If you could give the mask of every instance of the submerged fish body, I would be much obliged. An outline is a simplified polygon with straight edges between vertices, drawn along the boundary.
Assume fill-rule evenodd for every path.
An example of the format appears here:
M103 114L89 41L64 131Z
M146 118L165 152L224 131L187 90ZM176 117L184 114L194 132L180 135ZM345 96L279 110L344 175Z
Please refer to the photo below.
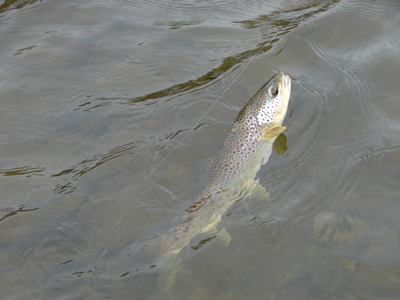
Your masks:
M267 83L261 89L244 107L239 113L232 129L216 157L209 162L205 184L189 206L180 217L180 225L173 228L162 238L161 247L161 254L178 253L185 246L189 244L190 240L199 233L213 229L219 222L223 213L236 201L257 186L254 179L261 165L266 163L272 151L272 145L279 134L286 129L282 124L287 112L291 88L291 82L290 77L279 72Z

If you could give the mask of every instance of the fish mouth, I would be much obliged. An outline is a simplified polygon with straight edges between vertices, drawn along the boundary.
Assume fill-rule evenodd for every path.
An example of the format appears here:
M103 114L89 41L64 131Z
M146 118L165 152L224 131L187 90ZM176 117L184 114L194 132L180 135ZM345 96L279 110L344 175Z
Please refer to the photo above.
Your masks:
M276 75L275 79L278 84L282 87L287 97L291 96L290 95L291 89L291 80L289 76L290 75L286 75L282 72L278 72Z
M285 90L287 95L290 95L291 87L291 80L289 76L290 75L284 75L283 84Z

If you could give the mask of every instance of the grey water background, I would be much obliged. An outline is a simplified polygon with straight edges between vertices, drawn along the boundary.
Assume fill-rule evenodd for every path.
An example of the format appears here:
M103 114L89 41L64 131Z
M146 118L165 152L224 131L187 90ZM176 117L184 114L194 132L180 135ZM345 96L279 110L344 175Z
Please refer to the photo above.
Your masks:
M133 1L9 0L0 5L0 283L1 299L206 299L400 299L400 32L400 3L396 1L257 1L197 0ZM226 230L232 239L227 247L214 233L198 235L179 255L180 267L168 294L163 294L156 283L161 270L147 250L145 241L159 237L169 229L171 222L187 206L199 187L196 164L215 155L229 131L237 112L278 70L292 77L292 95L284 133L277 141L281 144L258 174L260 184L270 192L270 199L241 199L226 212L217 228Z

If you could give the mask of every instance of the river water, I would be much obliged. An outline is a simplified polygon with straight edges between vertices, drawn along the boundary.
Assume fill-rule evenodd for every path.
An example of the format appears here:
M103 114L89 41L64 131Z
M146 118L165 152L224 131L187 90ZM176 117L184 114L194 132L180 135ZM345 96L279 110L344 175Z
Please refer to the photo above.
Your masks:
M6 0L0 6L0 246L0 292L3 299L400 299L400 6L396 0L291 1L163 0L138 1ZM179 254L179 263L167 293L158 283L163 271L148 243L168 231L172 220L187 206L199 187L197 163L216 154L240 109L279 70L292 77L292 97L284 125L288 128L278 139L276 149L258 174L259 181L271 195L266 201L252 197L238 201L224 214L217 229L228 233L231 239L228 243L213 232L198 235Z

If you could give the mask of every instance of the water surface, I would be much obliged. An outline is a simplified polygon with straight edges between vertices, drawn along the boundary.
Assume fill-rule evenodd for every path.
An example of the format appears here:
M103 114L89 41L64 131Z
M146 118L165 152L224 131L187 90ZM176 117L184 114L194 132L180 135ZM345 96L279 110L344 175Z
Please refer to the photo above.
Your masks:
M159 297L181 299L400 299L400 135L399 48L400 4L396 1L199 1L46 1L6 1L0 5L0 138L0 191L0 288L3 299L153 299ZM292 77L292 97L285 124L288 128L279 139L281 145L258 174L259 181L271 194L267 201L249 198L236 202L224 215L218 229L225 229L233 239L228 246L212 233L197 236L179 254L181 267L167 296L156 285L162 268L154 263L156 256L145 242L158 238L170 228L171 222L187 206L199 187L196 164L216 154L240 109L278 70Z

